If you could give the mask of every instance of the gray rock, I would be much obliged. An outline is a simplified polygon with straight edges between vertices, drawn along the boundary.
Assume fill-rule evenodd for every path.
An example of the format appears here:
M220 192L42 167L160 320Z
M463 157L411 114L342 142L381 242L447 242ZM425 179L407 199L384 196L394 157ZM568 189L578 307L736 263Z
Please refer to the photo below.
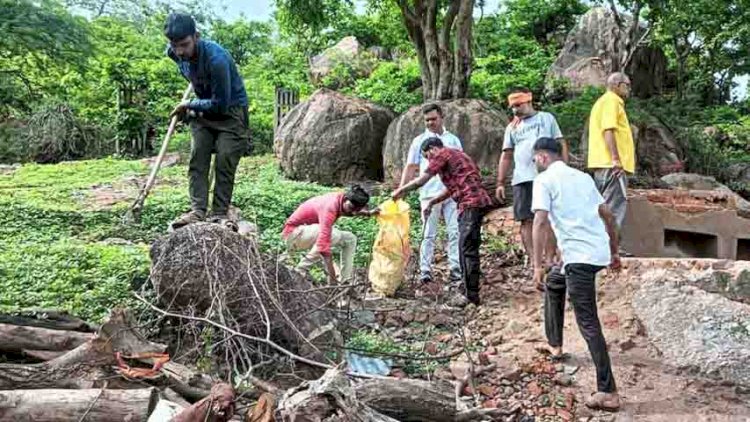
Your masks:
M501 153L505 126L508 122L508 118L505 113L492 107L489 103L479 100L461 99L437 102L444 110L444 125L446 129L457 136L462 142L464 151L474 159L480 169L490 172L496 171L498 161ZM420 106L415 106L391 122L384 142L383 159L386 181L392 182L399 180L408 150L414 138L424 132L423 114Z
M341 185L352 181L373 180L383 180L383 163L382 159L383 139L389 126L395 115L391 110L358 98L349 97L331 90L322 89L315 92L308 100L301 103L291 110L284 118L275 136L274 149L283 172L287 177L297 180L311 181L329 185Z
M578 23L567 36L564 46L547 74L547 90L552 94L560 80L566 81L575 93L587 86L604 86L607 76L616 69L619 69L626 53L625 44L627 32L618 26L614 15L610 9L602 7L594 7L581 17ZM659 49L646 46L637 48L626 70L632 80L632 89L635 96L647 97L660 93L665 83L667 74L666 70L667 60L665 54ZM622 14L626 27L629 27L633 17ZM643 32L647 29L642 24L638 31Z
M723 192L729 194L734 200L738 214L745 216L750 216L750 202L746 200L737 194L728 187L720 183L713 177L690 173L673 173L662 177L662 181L675 188L691 190Z
M737 302L690 285L680 275L663 270L651 270L642 275L643 284L634 295L632 305L637 315L646 327L651 341L660 349L666 362L677 367L689 369L703 375L743 385L750 385L750 306Z

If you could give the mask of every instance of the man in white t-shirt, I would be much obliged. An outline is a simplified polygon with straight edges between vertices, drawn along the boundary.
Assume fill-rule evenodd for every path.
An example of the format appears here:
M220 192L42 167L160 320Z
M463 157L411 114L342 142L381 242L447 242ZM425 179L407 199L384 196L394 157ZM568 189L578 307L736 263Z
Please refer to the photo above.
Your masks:
M512 179L514 216L514 220L521 223L521 237L524 248L530 263L534 260L533 255L535 251L532 246L532 223L534 216L531 210L533 180L538 173L533 161L533 147L538 138L547 137L558 140L562 147L562 160L568 162L568 148L555 117L550 113L534 110L531 91L527 88L516 88L508 95L508 102L514 114L514 118L506 128L504 137L503 150L498 166L496 197L500 200L505 200L505 179L511 166L513 167ZM550 243L544 247L548 260L552 260L555 253L554 236L550 236Z
M434 249L438 228L438 221L442 215L446 225L448 241L447 249L450 267L450 284L459 283L462 279L458 247L459 237L457 204L453 199L449 198L433 206L429 217L425 220L422 213L424 231L420 249L420 280L424 283L432 282L432 272L431 268L434 260ZM421 146L425 140L435 137L439 138L443 143L444 147L463 151L461 142L458 138L443 127L443 110L438 104L432 103L424 106L422 110L426 130L412 141L400 183L400 187L404 186L418 175L425 172L429 163L427 159L422 156ZM435 176L420 189L420 200L422 212L432 199L437 197L446 190L439 176Z
M578 327L587 344L596 369L597 379L597 392L586 399L586 405L594 409L615 410L619 409L619 400L606 343L598 316L595 286L595 273L608 266L617 270L620 265L618 250L617 228L614 216L605 203L592 178L580 171L567 166L561 159L561 149L558 142L551 138L541 138L533 145L534 160L541 173L534 179L532 208L534 212L533 233L534 247L540 250L551 225L562 253L562 270L552 269L544 285L545 267L541 254L534 254L534 281L538 286L543 285L545 289L545 331L553 358L562 356L563 328L566 289L572 303Z

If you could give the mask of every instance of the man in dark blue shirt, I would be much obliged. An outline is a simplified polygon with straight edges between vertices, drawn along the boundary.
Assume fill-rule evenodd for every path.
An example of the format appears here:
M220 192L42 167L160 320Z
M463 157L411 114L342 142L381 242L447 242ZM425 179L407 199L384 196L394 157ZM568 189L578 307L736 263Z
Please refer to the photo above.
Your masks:
M168 16L164 29L165 36L170 40L167 54L177 65L182 75L191 82L197 98L179 103L171 113L191 122L192 142L188 175L192 210L173 222L174 228L205 220L208 206L209 174L212 153L216 153L214 194L212 204L212 218L221 221L226 220L232 195L236 170L240 159L249 150L248 101L243 81L232 58L227 51L217 44L200 38L194 19L186 14L173 13Z

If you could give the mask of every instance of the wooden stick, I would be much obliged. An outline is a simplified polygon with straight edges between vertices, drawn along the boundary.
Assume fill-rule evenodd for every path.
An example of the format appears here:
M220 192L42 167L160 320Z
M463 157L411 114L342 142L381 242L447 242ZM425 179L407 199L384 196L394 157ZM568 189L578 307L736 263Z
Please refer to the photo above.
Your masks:
M155 182L156 177L168 148L169 142L175 130L178 120L178 116L173 116L161 146L159 154L152 168L146 183L128 212L123 219L127 222L131 220L136 222L140 222L140 215L146 199ZM190 83L182 95L182 102L186 101L192 91L192 86Z

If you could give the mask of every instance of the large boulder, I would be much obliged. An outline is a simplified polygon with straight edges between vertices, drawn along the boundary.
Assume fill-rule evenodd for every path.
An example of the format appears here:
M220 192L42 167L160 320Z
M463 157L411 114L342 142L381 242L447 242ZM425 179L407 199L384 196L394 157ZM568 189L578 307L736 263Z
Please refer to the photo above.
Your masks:
M619 27L612 10L601 7L594 7L582 16L576 26L570 32L560 53L548 72L547 79L547 89L552 92L562 79L566 81L574 93L588 86L604 86L607 75L619 68L626 53L625 42L632 17L621 14L625 22L625 30ZM646 46L637 47L625 71L632 78L632 89L635 96L646 97L659 93L665 84L667 76L667 60L665 54L659 49ZM638 32L643 33L647 29L641 25Z
M329 185L340 185L351 181L374 180L382 180L383 174L382 152L383 140L389 125L396 115L388 109L365 100L346 96L337 92L325 89L317 90L307 101L299 104L285 116L278 129L275 137L274 148L283 172L287 177L297 180L312 181Z
M363 49L355 36L346 36L333 46L325 50L320 54L313 57L310 62L310 71L311 77L314 83L320 83L339 65L346 65L352 68L359 76L366 77L373 71L381 51L377 50Z
M464 149L475 161L484 174L495 174L502 148L504 132L508 119L505 113L492 107L486 101L465 99L438 102L444 112L444 127L459 137L463 144ZM393 183L398 183L406 158L410 144L416 136L424 132L424 124L421 106L414 106L394 120L388 128L383 151L383 159L386 181Z
M672 173L682 171L684 167L683 158L684 154L683 149L670 130L655 119L637 123L631 122L631 128L636 146L636 175L641 176L647 176L660 177ZM588 141L588 121L581 137L580 149L584 157L584 163L587 163Z

